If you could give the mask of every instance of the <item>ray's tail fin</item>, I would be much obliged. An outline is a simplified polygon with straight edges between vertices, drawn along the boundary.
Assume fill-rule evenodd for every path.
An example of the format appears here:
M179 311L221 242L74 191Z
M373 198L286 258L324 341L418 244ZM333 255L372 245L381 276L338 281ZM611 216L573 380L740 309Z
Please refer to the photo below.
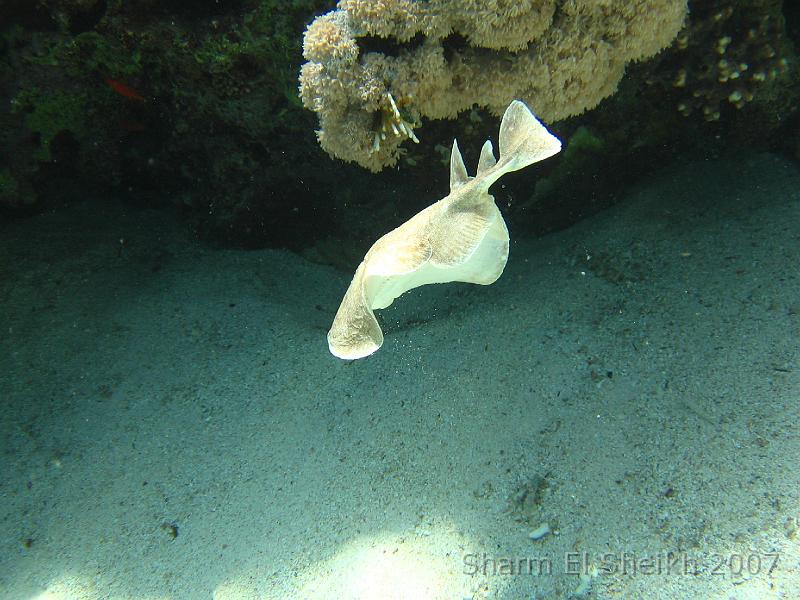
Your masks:
M543 126L524 103L515 99L506 110L502 119L499 134L499 151L500 155L499 164L504 172L516 171L536 162L541 161L558 153L561 149L561 142Z

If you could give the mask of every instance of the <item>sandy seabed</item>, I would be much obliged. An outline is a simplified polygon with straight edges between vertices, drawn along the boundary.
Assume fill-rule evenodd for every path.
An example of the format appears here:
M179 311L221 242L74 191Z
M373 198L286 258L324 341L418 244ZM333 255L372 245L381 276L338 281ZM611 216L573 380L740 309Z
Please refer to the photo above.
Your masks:
M374 356L348 364L329 355L324 336L351 276L281 251L215 250L193 241L177 217L95 201L2 226L0 230L0 436L0 597L16 600L487 599L579 598L732 599L800 598L800 168L774 155L757 155L672 166L627 192L623 203L564 231L535 240L514 239L505 275L491 287L454 284L414 289L380 314L387 342Z

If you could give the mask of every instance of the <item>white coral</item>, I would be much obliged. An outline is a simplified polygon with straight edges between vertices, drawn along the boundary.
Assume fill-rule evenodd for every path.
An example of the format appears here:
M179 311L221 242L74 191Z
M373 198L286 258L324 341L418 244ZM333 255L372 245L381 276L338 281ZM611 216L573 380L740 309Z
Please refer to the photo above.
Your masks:
M398 127L400 135L381 135L388 94L397 101L409 126L424 118L450 118L477 105L499 115L513 98L523 98L547 122L582 113L615 92L629 62L650 57L671 43L679 31L687 13L687 0L564 0L555 11L555 0L430 0L422 3L409 0L340 0L338 9L315 20L306 31L304 51L309 63L301 69L300 88L304 105L318 114L321 128L320 143L329 154L356 163L375 171L398 162L400 144L411 137ZM388 37L401 45L399 53L358 52L358 39L364 36ZM456 32L468 42L468 46L445 52L446 38ZM419 35L421 42L401 46Z

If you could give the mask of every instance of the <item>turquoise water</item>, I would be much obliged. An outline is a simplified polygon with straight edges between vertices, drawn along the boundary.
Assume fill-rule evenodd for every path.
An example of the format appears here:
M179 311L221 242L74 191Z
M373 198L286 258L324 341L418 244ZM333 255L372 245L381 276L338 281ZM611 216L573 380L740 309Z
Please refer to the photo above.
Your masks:
M798 572L800 342L800 169L779 157L757 154L670 166L625 192L623 202L568 229L533 240L512 234L509 261L503 277L490 287L451 284L414 289L378 315L386 337L379 353L351 363L330 356L325 336L353 271L336 270L279 250L219 250L197 243L178 216L98 198L3 226L0 290L4 318L0 347L3 453L0 462L0 596L13 599L490 598L788 598L800 596Z

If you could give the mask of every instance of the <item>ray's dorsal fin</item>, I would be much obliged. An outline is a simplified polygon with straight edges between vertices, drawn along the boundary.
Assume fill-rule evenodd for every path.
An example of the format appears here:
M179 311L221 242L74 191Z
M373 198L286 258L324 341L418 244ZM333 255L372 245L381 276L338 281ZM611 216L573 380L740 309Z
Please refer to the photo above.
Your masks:
M491 168L497 163L493 153L493 149L491 141L487 140L482 147L478 164L476 177L480 176Z
M454 139L451 155L450 164L450 188L451 192L468 182L470 180L461 154L458 147L457 141Z

